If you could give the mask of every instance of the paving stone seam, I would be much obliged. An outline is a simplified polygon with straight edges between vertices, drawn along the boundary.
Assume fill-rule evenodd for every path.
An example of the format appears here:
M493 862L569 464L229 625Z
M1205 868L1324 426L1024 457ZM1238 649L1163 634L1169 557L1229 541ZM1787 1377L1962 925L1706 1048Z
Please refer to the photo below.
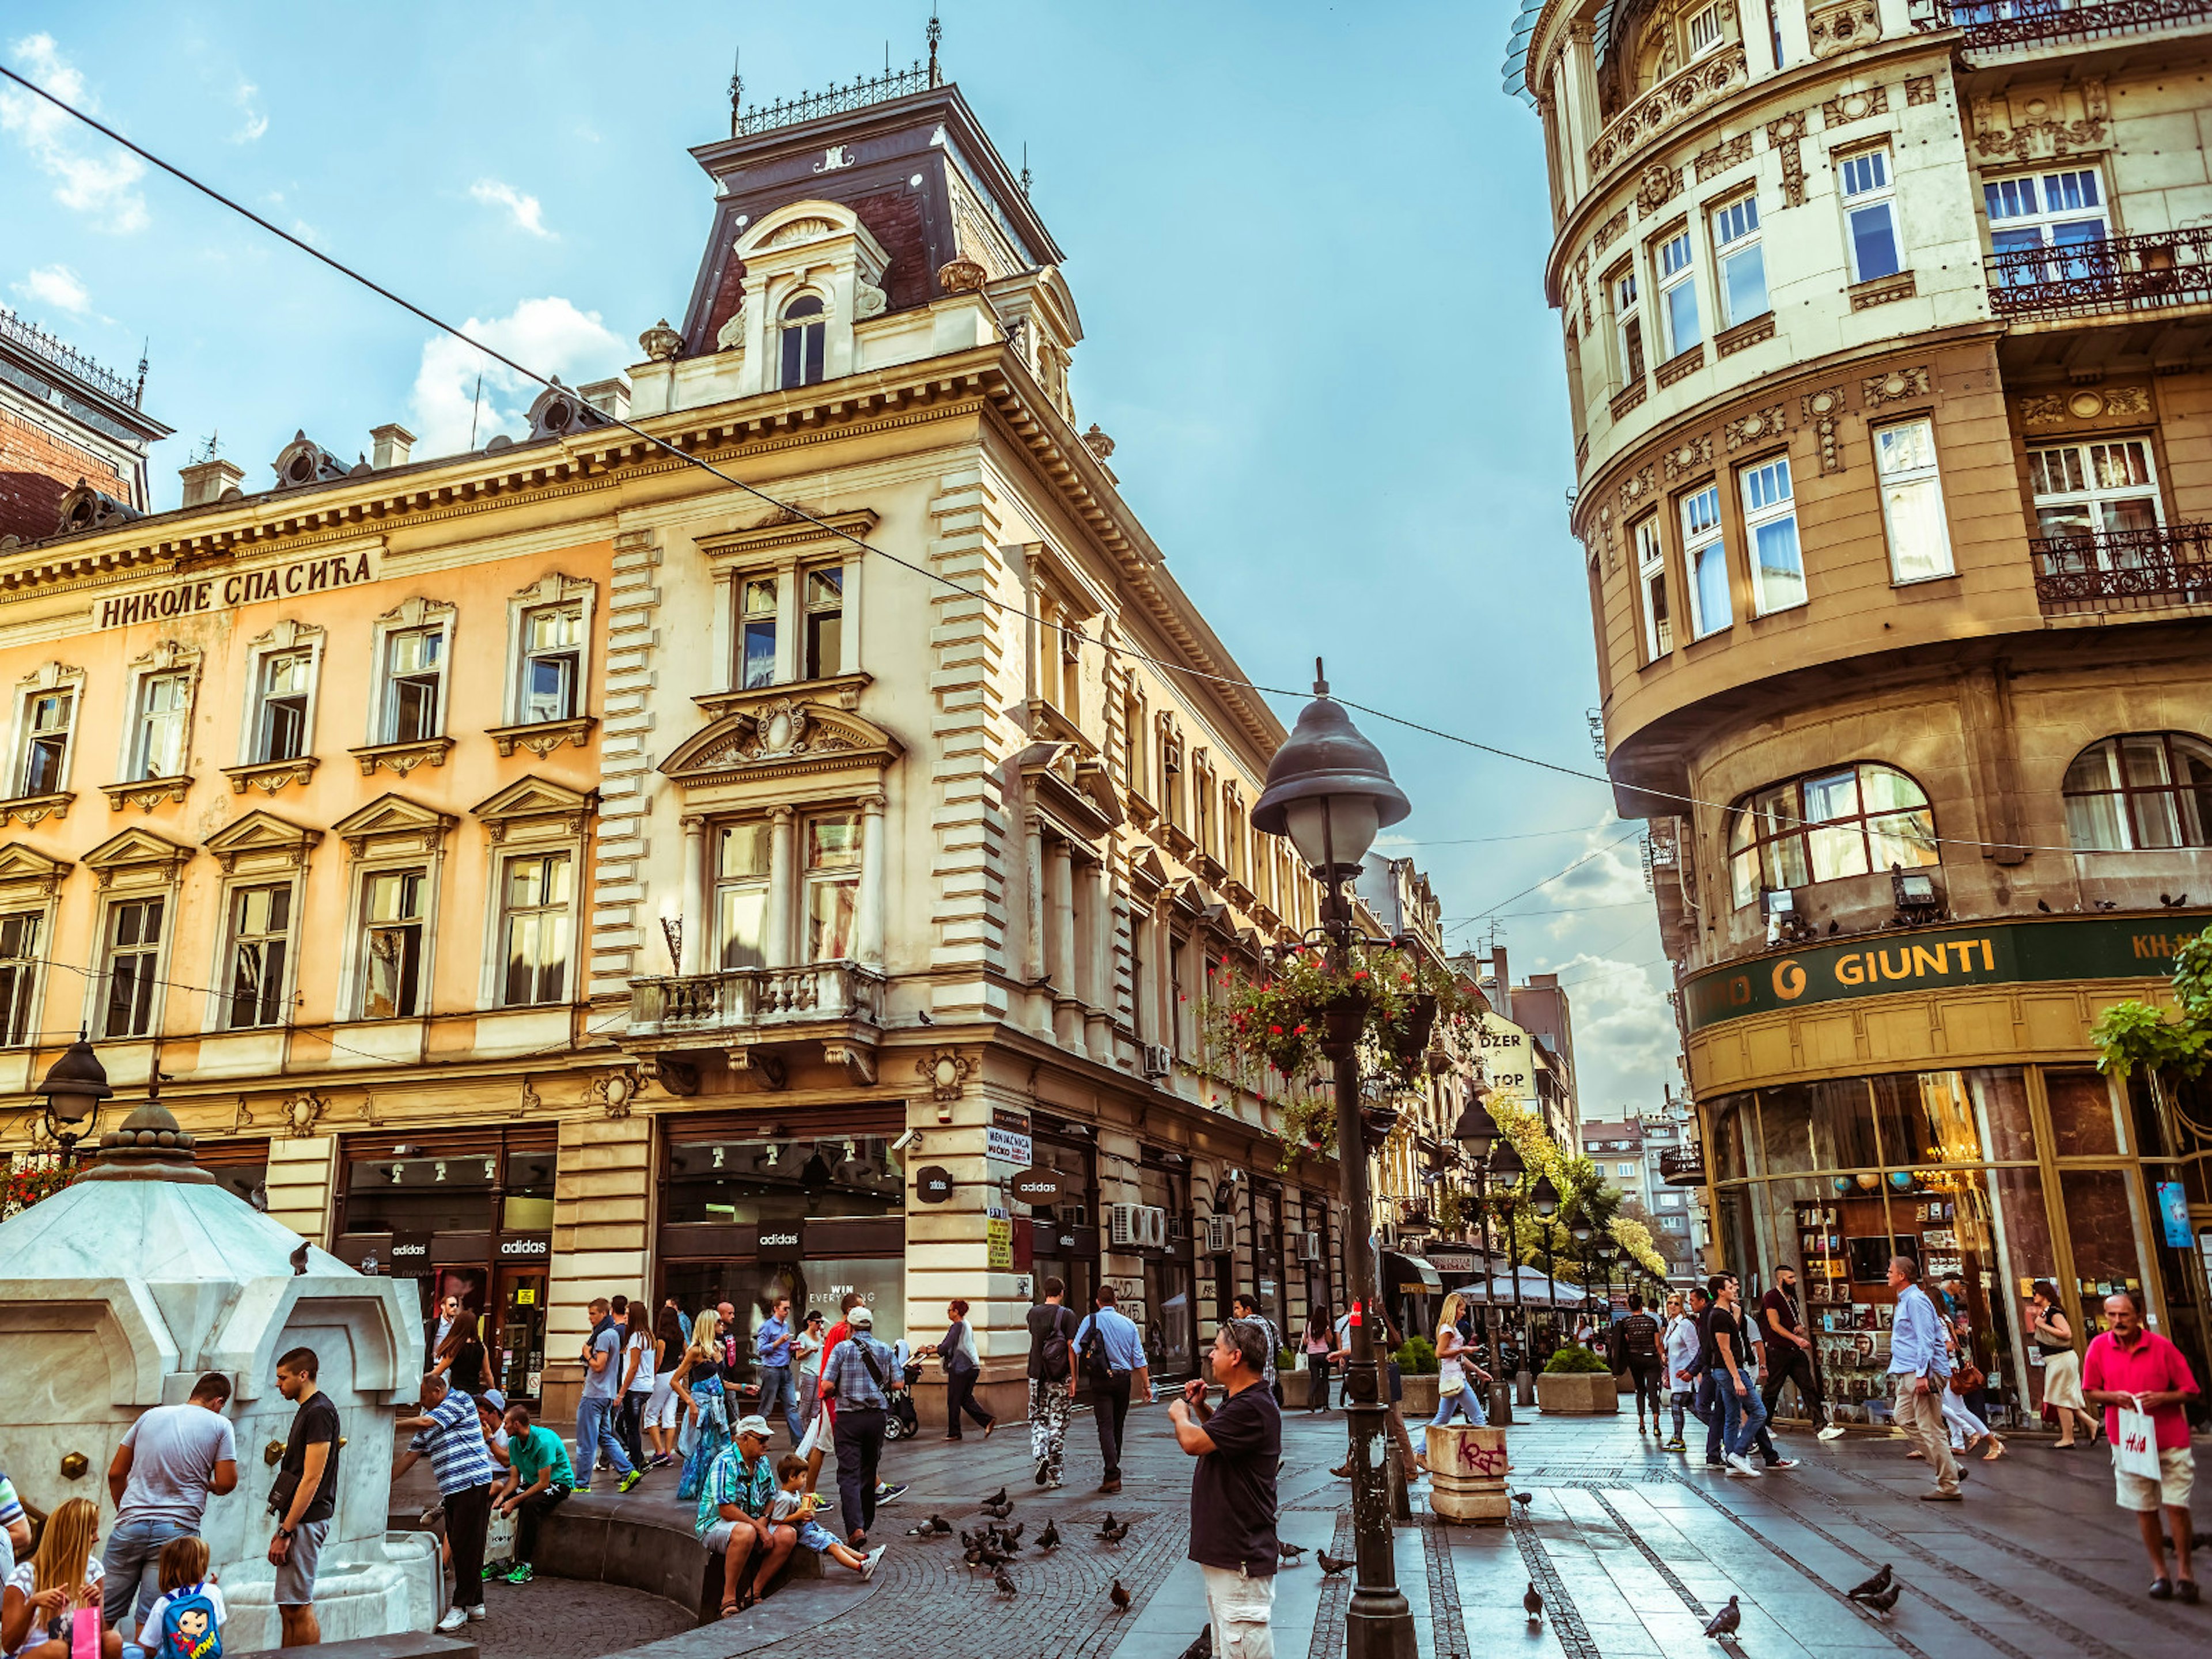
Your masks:
M1950 1522L1959 1531L2028 1565L2039 1572L2062 1579L2076 1588L2105 1599L2117 1595L2116 1587L2078 1571L2063 1562L1959 1518ZM2172 1612L2160 1605L2129 1607L2130 1612L2159 1624L2175 1634L2202 1638L2205 1632L2203 1624ZM1829 1470L1877 1492L1886 1490L1880 1482L1840 1466L1826 1466Z
M1346 1638L1346 1616L1351 1589L1349 1569L1346 1573L1324 1577L1309 1649L1309 1659L1332 1659L1344 1651ZM1338 1512L1329 1553L1336 1559L1348 1558L1354 1553L1349 1508Z
M1432 1512L1421 1529L1425 1564L1429 1581L1431 1623L1436 1659L1473 1659L1458 1593L1456 1576L1449 1561L1448 1522Z
M1545 1601L1545 1613L1567 1659L1602 1659L1578 1610L1553 1565L1534 1524L1519 1514L1508 1516L1508 1526L1529 1573Z
M1692 1592L1639 1532L1628 1522L1601 1490L1593 1490L1592 1496L1626 1539L1635 1547L1691 1613L1701 1620L1709 1620L1714 1614ZM1716 1638L1723 1649L1741 1659L1743 1651L1736 1637L1730 1635Z

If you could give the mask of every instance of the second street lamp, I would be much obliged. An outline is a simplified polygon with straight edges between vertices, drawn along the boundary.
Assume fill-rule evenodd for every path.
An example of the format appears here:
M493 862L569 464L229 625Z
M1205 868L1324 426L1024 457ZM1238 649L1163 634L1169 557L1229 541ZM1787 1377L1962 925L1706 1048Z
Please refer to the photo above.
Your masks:
M1484 1330L1492 1371L1489 1404L1491 1423L1498 1426L1511 1425L1511 1394L1503 1377L1502 1346L1495 1304L1495 1276L1490 1246L1489 1181L1493 1175L1503 1176L1505 1171L1493 1162L1493 1147L1504 1152L1511 1148L1510 1140L1499 1141L1495 1124L1483 1103L1490 1091L1479 1082L1473 1086L1453 1135L1471 1158L1474 1176L1476 1211L1481 1220L1480 1256L1484 1279Z
M1386 1476L1379 1461L1389 1419L1374 1326L1381 1316L1367 1151L1363 1131L1358 1049L1364 1014L1330 1009L1325 1016L1322 1050L1333 1064L1341 1190L1348 1217L1344 1231L1345 1277L1356 1306L1344 1393L1349 1431L1356 1583L1347 1612L1346 1659L1415 1659L1416 1640L1410 1604L1397 1585ZM1250 813L1255 830L1290 839L1322 889L1323 921L1334 974L1347 978L1352 969L1353 919L1346 891L1379 830L1403 820L1412 810L1378 750L1358 732L1344 709L1328 697L1317 660L1314 699L1302 712L1291 736L1271 760L1265 790Z

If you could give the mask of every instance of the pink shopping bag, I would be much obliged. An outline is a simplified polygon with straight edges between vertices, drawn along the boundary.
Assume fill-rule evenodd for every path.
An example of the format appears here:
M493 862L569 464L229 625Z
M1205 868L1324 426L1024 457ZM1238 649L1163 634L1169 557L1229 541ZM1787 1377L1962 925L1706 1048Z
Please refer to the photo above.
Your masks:
M70 1659L101 1659L103 1633L101 1608L96 1605L76 1609L72 1620L70 1649Z

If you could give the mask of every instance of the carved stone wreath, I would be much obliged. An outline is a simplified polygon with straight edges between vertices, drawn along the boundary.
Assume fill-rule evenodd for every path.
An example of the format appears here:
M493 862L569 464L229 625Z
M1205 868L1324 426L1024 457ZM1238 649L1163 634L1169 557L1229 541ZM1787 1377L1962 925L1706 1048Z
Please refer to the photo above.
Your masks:
M950 1050L939 1050L930 1055L916 1059L915 1068L917 1075L930 1085L933 1098L939 1101L954 1101L962 1094L967 1079L975 1070L975 1062L966 1056Z

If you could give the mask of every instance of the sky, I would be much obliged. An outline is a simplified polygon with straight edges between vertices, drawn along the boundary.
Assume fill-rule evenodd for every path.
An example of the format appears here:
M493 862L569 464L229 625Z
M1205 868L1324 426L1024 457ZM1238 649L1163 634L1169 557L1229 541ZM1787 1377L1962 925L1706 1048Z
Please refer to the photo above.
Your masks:
M1026 159L1086 329L1072 374L1079 419L1112 434L1121 487L1182 585L1257 684L1303 689L1321 654L1336 694L1446 732L1589 774L1599 770L1585 717L1597 699L1586 580L1566 518L1573 475L1558 321L1540 288L1549 228L1538 121L1498 88L1512 3L1016 3L943 0L943 63L1016 171ZM709 223L710 187L686 149L726 135L733 53L752 102L795 95L922 56L927 0L821 7L533 5L0 3L0 59L313 245L489 343L573 385L621 372L657 318L680 318ZM478 362L474 353L9 86L0 93L0 302L125 373L147 351L146 408L178 431L154 452L155 507L177 503L177 471L214 439L255 488L297 429L346 458L393 419L416 433L418 459L523 429L530 389ZM1379 850L1418 860L1442 900L1454 948L1503 941L1515 977L1556 970L1571 991L1583 1117L1653 1108L1680 1079L1663 962L1632 824L1613 820L1608 788L1358 714L1416 808Z

